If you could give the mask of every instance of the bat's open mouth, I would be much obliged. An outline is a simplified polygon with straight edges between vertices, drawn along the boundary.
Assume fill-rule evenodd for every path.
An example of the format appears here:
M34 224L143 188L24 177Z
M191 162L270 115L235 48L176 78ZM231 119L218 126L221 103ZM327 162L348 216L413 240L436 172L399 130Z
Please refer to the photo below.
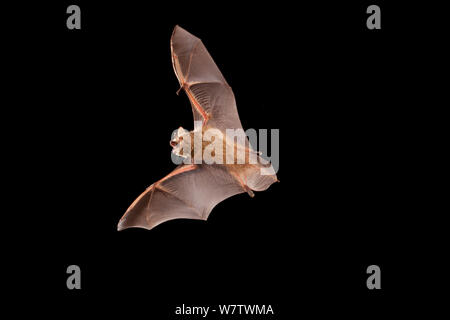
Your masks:
M171 140L170 143L171 146L174 147L178 144L178 142Z

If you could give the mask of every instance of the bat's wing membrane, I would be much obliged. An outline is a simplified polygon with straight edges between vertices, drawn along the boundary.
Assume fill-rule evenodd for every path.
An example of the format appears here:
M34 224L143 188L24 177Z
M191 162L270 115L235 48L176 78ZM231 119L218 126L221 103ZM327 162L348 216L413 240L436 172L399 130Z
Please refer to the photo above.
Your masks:
M128 209L118 224L118 230L125 229L131 227L138 227L150 229L161 223L169 220L182 218L191 219L199 219L206 220L214 206L227 198L245 191L239 183L223 167L214 165L199 165L191 164L189 165L182 165L178 167L168 175L152 185L143 193L138 197Z
M242 129L233 92L231 88L227 83L222 74L200 39L194 36L177 25L173 32L171 40L172 60L174 69L181 86L185 91L191 103L195 121L199 120L203 121L203 125L220 129L224 132L227 129Z

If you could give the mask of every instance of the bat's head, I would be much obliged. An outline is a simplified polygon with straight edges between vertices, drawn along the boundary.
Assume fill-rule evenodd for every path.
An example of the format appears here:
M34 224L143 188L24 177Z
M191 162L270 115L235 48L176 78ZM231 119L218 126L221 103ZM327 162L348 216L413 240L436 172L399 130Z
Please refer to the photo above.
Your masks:
M172 135L172 140L171 138L170 144L173 148L172 152L178 156L180 156L186 158L190 155L190 132L181 127L179 127Z

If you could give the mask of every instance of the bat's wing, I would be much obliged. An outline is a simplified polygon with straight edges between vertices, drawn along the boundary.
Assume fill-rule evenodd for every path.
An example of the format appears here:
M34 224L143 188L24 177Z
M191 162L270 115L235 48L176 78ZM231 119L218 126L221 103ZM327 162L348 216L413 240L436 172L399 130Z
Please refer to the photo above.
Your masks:
M201 120L203 124L212 127L217 128L225 132L226 129L242 129L233 92L200 39L194 36L177 25L174 29L171 40L172 61L175 73L181 86L185 91L191 103L195 121Z
M122 230L130 227L138 227L150 229L161 223L169 220L181 218L192 219L201 219L206 220L214 206L227 198L237 194L245 192L243 188L231 175L223 166L209 165L200 165L191 164L179 166L167 176L152 185L133 202L119 222L118 226L118 230Z

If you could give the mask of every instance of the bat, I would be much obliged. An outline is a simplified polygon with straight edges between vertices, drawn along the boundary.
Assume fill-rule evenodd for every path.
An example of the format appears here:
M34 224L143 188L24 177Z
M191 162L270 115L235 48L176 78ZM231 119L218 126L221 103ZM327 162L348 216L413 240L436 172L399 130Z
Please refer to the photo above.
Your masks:
M279 182L271 164L260 157L259 153L252 149L241 125L233 92L200 39L191 34L179 26L175 26L170 42L173 68L180 85L178 92L183 89L190 101L195 123L202 124L190 132L180 127L170 142L174 153L185 158L184 162L167 175L147 188L129 207L118 223L118 230L134 227L150 229L166 221L174 219L199 219L206 220L214 207L222 201L234 195L247 192L252 198L255 191L265 191L273 182ZM223 148L213 149L212 155L217 150L217 159L222 160L209 163L196 161L196 156L205 152L209 145L203 141L199 144L191 143L197 133L206 133L211 131L224 134L215 141L222 144ZM226 134L227 129L233 129L242 136L232 139ZM240 162L237 158L238 154L244 155ZM257 162L249 160L257 158Z

